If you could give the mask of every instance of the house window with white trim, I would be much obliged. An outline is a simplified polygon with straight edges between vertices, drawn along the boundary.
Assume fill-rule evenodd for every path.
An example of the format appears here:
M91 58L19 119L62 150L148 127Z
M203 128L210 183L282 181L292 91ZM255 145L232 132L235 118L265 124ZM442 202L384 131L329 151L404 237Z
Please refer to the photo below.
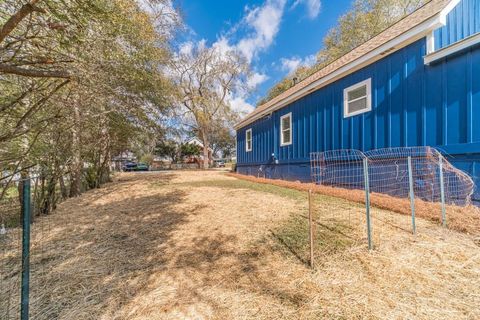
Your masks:
M247 131L246 129L246 151L248 152L252 151L252 129L248 129Z
M371 91L371 78L368 79L354 85L344 89L344 118L361 114L366 112L371 111L372 106Z
M292 115L293 114L289 113L280 118L280 130L281 142L281 146L286 146L292 144Z

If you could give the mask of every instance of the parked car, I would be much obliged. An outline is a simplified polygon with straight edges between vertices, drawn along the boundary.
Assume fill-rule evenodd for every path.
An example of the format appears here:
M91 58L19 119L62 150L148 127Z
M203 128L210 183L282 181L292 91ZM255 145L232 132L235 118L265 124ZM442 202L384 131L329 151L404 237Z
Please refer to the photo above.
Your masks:
M148 164L142 163L138 163L135 171L149 171L149 167Z
M213 162L214 167L219 168L224 168L226 165L225 160L221 159L214 159L214 164Z
M135 171L136 167L137 167L137 163L129 162L130 163L126 163L123 168L123 171L128 172Z
M148 164L142 163L135 163L131 162L126 164L123 169L125 172L140 171L149 171L149 167Z

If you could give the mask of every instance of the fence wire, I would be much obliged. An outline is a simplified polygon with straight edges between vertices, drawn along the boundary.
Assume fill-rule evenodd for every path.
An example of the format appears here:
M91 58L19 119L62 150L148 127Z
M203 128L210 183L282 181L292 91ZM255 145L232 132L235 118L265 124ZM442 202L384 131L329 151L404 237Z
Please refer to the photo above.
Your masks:
M0 320L20 319L21 308L22 264L23 260L22 253L22 206L23 190L22 186L26 181L30 181L30 192L27 196L30 200L30 250L28 255L30 263L30 278L29 283L30 301L39 301L45 293L45 284L41 284L39 279L48 272L44 262L52 252L52 248L46 248L51 232L51 228L47 214L56 208L56 204L66 198L62 193L62 183L69 185L68 177L63 177L62 182L51 183L46 187L50 180L43 177L20 178L16 177L0 180L0 307ZM30 308L30 319L37 319L45 311L37 309ZM48 304L43 306L48 309Z
M358 240L368 238L378 247L382 239L382 235L387 236L393 228L415 233L416 229L415 218L415 205L422 205L422 215L429 208L434 208L436 217L446 224L447 218L445 209L447 205L466 206L470 204L474 189L473 180L466 174L449 163L436 149L429 147L400 147L398 148L376 149L364 153L358 150L347 149L310 153L311 176L314 183L321 186L336 188L338 195L344 194L346 199L364 199L366 206L361 210L337 210L330 208L322 211L321 207L317 208L318 222L327 228L323 231L346 228L350 230L349 235ZM411 212L411 217L392 214L387 210L378 209L379 207L399 212ZM375 202L375 207L370 207L369 201ZM358 227L363 228L363 232L359 233ZM431 203L430 207L424 205Z
M409 177L408 162L410 158L413 183L415 197L425 201L434 202L440 202L442 195L441 190L443 186L445 203L464 206L470 204L474 188L473 180L466 174L449 163L436 149L429 147L401 147L397 148L376 149L364 153L358 150L337 150L311 153L311 167L312 179L315 184L350 189L356 189L365 190L363 160L367 158L368 166L368 173L370 192L384 194L400 198L409 198ZM443 185L441 183L443 174Z

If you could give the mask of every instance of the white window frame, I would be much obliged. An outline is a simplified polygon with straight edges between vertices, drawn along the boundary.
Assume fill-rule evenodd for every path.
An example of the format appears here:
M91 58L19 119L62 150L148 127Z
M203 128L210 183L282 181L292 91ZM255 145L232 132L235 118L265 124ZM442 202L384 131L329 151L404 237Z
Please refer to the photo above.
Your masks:
M292 121L292 113L290 112L280 117L280 146L287 146L292 144L292 134L293 130ZM283 119L285 118L289 118L290 127L289 130L290 130L289 135L289 142L285 143L283 137L284 139L283 132L284 131L283 124Z
M251 128L245 131L245 148L246 152L251 152L253 148L253 137L252 130ZM248 138L248 133L250 133L250 147L249 149Z
M371 78L369 78L365 80L355 84L345 89L344 90L344 118L350 117L368 112L372 110L372 101L371 82ZM348 106L349 102L354 102L361 99L363 99L366 97L367 99L367 104L365 109L364 109L349 113L348 110ZM349 92L357 89L364 86L366 86L366 96L363 96L353 100L352 101L348 101L348 94Z

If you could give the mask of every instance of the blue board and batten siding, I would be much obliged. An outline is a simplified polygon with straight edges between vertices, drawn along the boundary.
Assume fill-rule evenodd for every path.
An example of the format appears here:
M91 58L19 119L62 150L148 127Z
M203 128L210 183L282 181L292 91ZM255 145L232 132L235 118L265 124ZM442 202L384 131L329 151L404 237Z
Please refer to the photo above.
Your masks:
M434 146L453 156L450 160L458 167L477 179L480 173L480 47L473 47L426 66L423 58L426 54L426 38L415 42L364 68L312 93L265 117L237 130L237 160L239 173L291 180L310 181L309 152L339 149L357 149L365 151L378 148L406 146ZM369 78L372 82L372 111L348 118L343 118L343 89ZM280 147L280 116L292 112L293 143L288 146ZM458 10L458 6L448 15L444 32L459 30L450 26L471 17L476 24L478 14L473 15L466 10ZM251 128L253 138L252 151L245 152L245 131ZM458 5L462 7L466 4L480 9L480 0L464 0ZM463 31L465 37L472 34Z
M445 26L434 31L435 39L435 48L436 50L440 49L480 32L480 1L476 0L463 0L447 15L447 23Z

